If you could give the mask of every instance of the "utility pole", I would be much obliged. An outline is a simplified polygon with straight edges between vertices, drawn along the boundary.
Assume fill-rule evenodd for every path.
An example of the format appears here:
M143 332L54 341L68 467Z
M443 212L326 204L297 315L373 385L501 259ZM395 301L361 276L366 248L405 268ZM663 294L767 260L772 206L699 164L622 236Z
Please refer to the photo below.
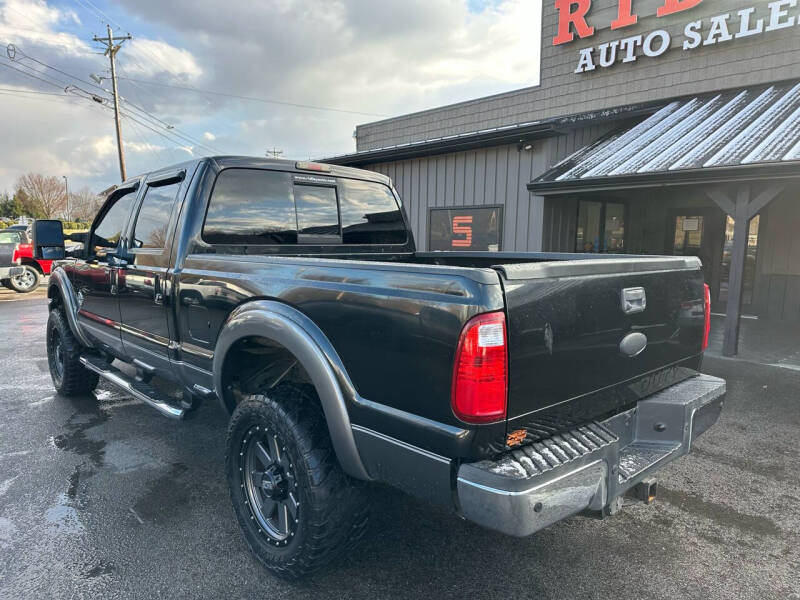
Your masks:
M129 35L118 37L113 37L111 27L107 23L107 38L101 38L94 35L93 41L103 43L106 47L104 54L110 58L110 65L112 85L113 101L119 162L121 181L126 181L126 174L123 145L122 140L116 72L115 69L115 57L123 42L133 38Z
M66 211L68 220L72 220L71 204L70 200L68 183L68 179L66 175L62 175L65 182L66 202Z

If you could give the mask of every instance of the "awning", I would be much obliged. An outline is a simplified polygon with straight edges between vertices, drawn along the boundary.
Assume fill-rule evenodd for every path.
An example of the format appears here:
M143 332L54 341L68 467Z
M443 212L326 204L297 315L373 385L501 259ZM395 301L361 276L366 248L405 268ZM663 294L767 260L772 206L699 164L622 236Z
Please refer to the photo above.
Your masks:
M739 181L751 178L800 177L800 82L719 93L674 101L637 125L617 130L573 154L529 184L528 188L538 195L559 194L580 191L715 181Z

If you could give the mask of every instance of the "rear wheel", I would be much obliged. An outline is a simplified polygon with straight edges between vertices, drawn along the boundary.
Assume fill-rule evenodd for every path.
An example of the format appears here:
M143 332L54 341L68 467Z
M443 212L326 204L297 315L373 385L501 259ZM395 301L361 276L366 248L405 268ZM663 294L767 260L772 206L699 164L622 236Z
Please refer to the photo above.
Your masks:
M19 293L28 293L33 291L39 287L41 277L37 269L29 265L23 265L24 272L20 275L8 279L9 287Z
M261 563L276 575L289 578L302 577L320 569L362 537L367 522L367 507L362 484L350 478L341 470L331 444L323 414L313 391L301 386L283 384L263 395L250 396L237 407L231 419L228 433L226 469L234 509L248 545Z
M53 383L57 391L64 396L74 396L88 393L96 387L98 382L98 375L84 367L80 362L80 358L83 348L74 336L61 311L57 308L50 311L46 329L47 339L47 352L49 368Z

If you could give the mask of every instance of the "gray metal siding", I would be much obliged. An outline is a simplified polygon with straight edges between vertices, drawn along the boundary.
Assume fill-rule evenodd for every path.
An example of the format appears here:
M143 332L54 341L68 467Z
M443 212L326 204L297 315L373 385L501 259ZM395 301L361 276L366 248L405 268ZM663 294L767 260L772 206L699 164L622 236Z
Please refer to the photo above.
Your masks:
M378 163L365 168L390 176L407 211L419 250L427 249L428 210L432 207L503 204L504 216L502 250L539 251L542 243L543 199L529 195L527 184L538 174L546 170L549 145L543 142L529 151L519 151L517 145L506 145L415 159Z
M800 25L749 37L684 51L679 47L683 40L683 27L687 22L703 19L707 30L709 17L726 13L735 14L739 9L757 6L757 17L767 14L768 0L706 0L692 10L657 19L655 12L664 0L639 0L633 5L640 18L637 25L612 31L607 24L616 16L617 0L594 0L589 18L596 31L593 37L554 47L551 41L556 32L556 15L553 0L544 0L543 5L541 82L538 86L359 126L357 130L357 146L360 151L521 123L577 114L685 95L691 95L800 77ZM673 36L673 48L659 58L641 57L634 63L616 65L589 73L575 74L579 49L638 34L646 34L657 29L666 29ZM797 16L798 10L790 7L790 15Z
M756 286L756 309L759 315L770 319L794 322L800 322L800 238L797 234L797 226L800 221L800 205L797 186L791 186L790 190L774 200L762 211L759 232L759 241Z

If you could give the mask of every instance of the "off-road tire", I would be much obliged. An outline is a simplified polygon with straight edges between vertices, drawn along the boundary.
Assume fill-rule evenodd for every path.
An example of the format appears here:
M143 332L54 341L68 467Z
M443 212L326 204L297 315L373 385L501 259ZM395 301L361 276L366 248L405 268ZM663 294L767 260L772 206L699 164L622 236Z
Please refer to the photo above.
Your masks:
M248 545L255 556L270 572L283 578L298 579L321 569L342 553L350 549L362 538L367 525L368 511L364 484L349 477L342 471L331 443L323 413L312 386L286 383L262 394L249 396L237 406L230 420L227 439L226 470L234 511ZM248 498L246 449L255 427L260 436L266 427L268 437L276 436L291 467L291 480L298 497L296 530L283 542L278 542L260 526Z
M39 287L41 280L41 275L37 269L30 265L23 265L24 273L15 277L8 279L8 287L19 293L29 293L34 291ZM25 278L24 282L19 278Z
M79 359L84 348L73 335L64 315L60 309L55 308L50 310L46 331L47 352L49 368L53 383L58 393L64 396L75 396L89 393L97 386L99 375L87 369L80 363Z

